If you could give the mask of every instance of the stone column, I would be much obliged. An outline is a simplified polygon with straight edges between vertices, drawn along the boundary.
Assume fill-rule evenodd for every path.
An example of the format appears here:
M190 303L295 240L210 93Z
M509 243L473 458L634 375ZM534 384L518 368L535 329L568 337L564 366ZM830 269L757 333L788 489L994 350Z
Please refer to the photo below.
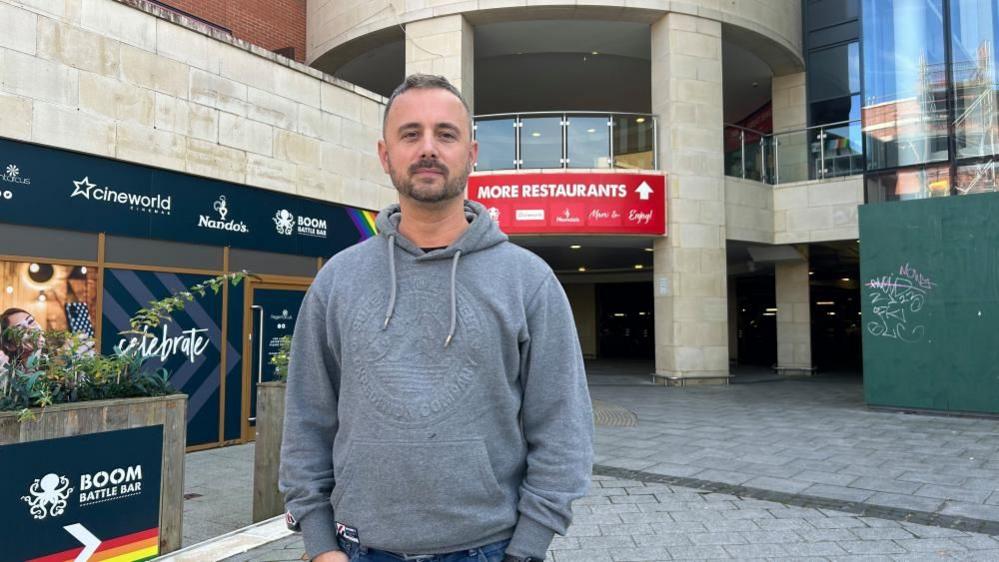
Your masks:
M800 246L796 248L803 256L802 260L776 262L775 267L775 277L777 313L778 370L785 374L811 374L812 361L811 354L810 289L808 253L807 246Z
M779 76L774 76L772 80L772 113L773 129L775 133L790 131L798 131L794 134L776 135L778 143L778 178L781 183L807 180L809 176L808 139L803 129L807 126L807 105L805 72Z
M669 384L722 384L727 382L729 373L723 160L723 118L721 44L721 26L719 22L682 14L669 13L652 25L652 111L658 118L660 164L668 176L668 234L654 242L654 274L656 373Z
M406 74L423 73L444 76L461 91L470 107L473 105L474 91L474 29L462 15L458 14L413 22L406 25Z

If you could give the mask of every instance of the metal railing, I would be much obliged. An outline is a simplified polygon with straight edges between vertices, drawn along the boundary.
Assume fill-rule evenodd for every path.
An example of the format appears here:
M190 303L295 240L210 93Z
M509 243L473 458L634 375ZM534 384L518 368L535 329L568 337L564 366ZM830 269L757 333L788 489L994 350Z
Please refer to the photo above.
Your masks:
M479 156L475 171L534 169L658 169L657 120L652 114L581 111L558 112L534 112L479 115L474 118L475 137L479 144Z
M734 125L725 125L725 157L726 175L775 184L853 175L863 173L864 163L861 140L861 121L855 120L820 125L797 130L774 133L768 133Z

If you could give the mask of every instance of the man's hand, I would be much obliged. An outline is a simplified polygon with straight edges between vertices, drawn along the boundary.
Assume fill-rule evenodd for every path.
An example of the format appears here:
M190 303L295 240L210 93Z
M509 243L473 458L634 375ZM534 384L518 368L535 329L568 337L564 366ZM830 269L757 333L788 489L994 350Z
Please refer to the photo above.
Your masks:
M313 562L349 562L349 557L342 551L328 551L313 558Z

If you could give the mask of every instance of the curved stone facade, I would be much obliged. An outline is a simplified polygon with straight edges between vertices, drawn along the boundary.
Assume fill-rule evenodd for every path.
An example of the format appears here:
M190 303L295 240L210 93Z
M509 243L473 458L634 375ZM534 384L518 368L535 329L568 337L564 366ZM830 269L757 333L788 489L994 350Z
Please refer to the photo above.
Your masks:
M307 61L309 65L351 43L350 53L335 58L341 62L378 43L377 38L398 31L398 27L414 22L447 15L462 14L473 24L532 19L608 19L653 22L668 12L687 14L721 22L727 34L727 39L754 52L769 64L776 74L785 74L803 68L802 48L801 3L797 0L696 0L682 1L660 0L604 0L583 5L570 1L559 3L543 0L308 0L307 23Z

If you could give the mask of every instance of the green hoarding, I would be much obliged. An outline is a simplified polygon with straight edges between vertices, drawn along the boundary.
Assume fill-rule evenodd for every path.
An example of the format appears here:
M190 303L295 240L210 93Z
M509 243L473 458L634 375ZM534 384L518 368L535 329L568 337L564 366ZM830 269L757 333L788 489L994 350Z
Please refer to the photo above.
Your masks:
M999 194L992 193L860 206L864 386L868 405L894 408L999 414Z

